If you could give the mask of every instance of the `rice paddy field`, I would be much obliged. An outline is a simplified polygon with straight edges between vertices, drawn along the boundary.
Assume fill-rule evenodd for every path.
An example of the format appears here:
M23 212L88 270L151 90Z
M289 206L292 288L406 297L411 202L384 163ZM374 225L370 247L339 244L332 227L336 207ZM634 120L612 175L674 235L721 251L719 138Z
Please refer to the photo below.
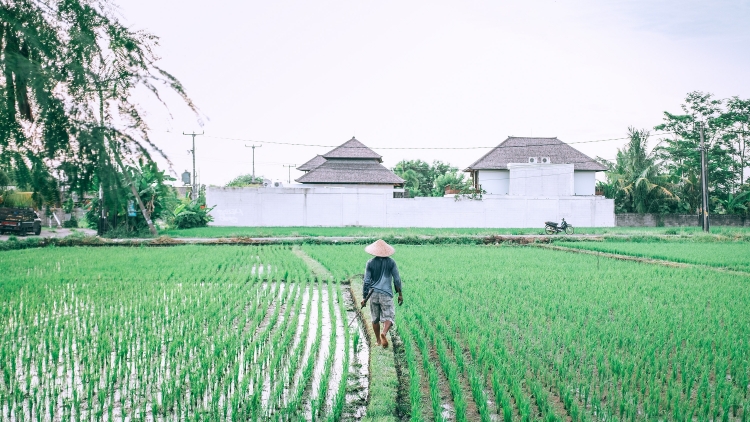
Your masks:
M113 420L280 420L372 420L368 406L375 401L391 404L393 411L387 420L444 421L746 421L750 419L750 274L744 274L748 242L684 243L662 243L571 242L565 246L627 248L665 260L688 256L704 266L677 268L525 246L396 245L396 258L404 285L405 304L397 309L393 361L398 373L393 397L373 397L365 329L356 317L348 282L360 280L368 257L359 245L116 247L52 247L0 252L0 419L12 421ZM716 271L711 264L742 270L737 272ZM713 262L699 259L709 255L718 256Z
M397 332L403 340L409 376L408 394L411 420L481 420L528 421L747 420L750 414L750 277L697 268L674 268L526 247L399 246L396 257L405 286L406 304L397 312ZM329 268L339 280L361 271L366 256L359 247L305 246L306 251Z
M347 305L338 286L314 280L305 263L287 247L185 247L163 248L51 248L3 253L0 259L2 309L0 313L0 420L73 420L337 420L344 416L348 377L355 381L363 358L359 354L357 326L348 327Z

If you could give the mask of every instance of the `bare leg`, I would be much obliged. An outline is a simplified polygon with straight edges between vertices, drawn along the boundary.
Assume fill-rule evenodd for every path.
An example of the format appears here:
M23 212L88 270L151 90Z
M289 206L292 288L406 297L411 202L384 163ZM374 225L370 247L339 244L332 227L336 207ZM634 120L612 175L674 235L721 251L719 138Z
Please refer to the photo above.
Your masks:
M373 323L373 328L377 341L377 345L381 345L381 344L380 323L379 322Z
M383 325L383 331L381 335L381 339L380 342L383 346L385 348L389 347L388 346L388 341L386 336L388 332L392 325L392 321L384 321Z

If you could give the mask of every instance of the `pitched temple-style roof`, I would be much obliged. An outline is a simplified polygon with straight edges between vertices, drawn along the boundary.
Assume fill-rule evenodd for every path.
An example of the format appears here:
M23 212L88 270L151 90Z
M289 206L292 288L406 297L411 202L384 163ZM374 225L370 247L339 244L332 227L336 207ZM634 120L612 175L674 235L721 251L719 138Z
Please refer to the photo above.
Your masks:
M328 159L334 158L347 159L375 159L379 162L382 162L382 157L353 137L353 138L323 155L323 158Z
M404 180L373 159L334 159L327 161L316 168L308 172L295 181L302 183L354 184L385 184L394 185L404 183Z
M320 155L316 155L315 157L300 166L296 167L297 170L304 171L308 171L312 170L316 168L325 162L327 160Z
M606 167L572 147L556 138L524 137L508 137L507 139L468 167L465 171L482 170L493 170L508 169L508 163L527 163L530 157L549 157L551 164L574 164L574 170L595 171L606 171Z
M308 172L294 181L309 184L365 184L398 185L403 184L404 180L382 165L382 157L354 138L322 156L319 155L301 166L297 169Z

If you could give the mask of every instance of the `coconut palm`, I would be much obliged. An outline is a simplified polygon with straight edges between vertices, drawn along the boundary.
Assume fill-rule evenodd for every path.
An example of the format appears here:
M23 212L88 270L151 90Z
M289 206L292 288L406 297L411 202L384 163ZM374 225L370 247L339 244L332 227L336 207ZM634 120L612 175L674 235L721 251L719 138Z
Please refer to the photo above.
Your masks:
M610 170L606 172L607 182L600 185L606 195L615 199L617 211L622 212L634 212L641 213L666 211L669 206L679 199L673 192L666 174L662 172L661 163L653 152L648 153L647 146L650 134L648 130L629 127L628 132L629 141L626 146L618 151L615 163L610 165Z

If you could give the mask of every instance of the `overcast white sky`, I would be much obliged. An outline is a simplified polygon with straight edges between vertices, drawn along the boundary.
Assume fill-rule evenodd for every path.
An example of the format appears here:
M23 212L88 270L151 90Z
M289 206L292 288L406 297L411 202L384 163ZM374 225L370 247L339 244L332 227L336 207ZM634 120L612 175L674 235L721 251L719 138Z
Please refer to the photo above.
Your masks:
M251 172L251 150L241 141L218 138L238 138L264 145L256 151L256 173L271 179L287 180L286 164L300 164L330 148L273 145L268 142L338 145L354 136L380 154L389 168L402 159L443 160L463 169L488 150L434 151L387 150L382 147L430 147L495 146L509 136L557 136L566 143L623 137L628 127L651 128L661 121L663 110L676 111L689 90L713 92L717 97L750 97L750 24L750 1L645 0L600 2L595 0L502 2L498 1L214 1L118 0L120 15L132 28L146 30L160 37L160 65L180 79L205 116L203 128L176 97L169 100L172 118L153 101L147 106L152 139L168 154L178 173L191 168L190 139L181 133L204 129L206 136L197 138L197 166L203 183L222 185L237 175ZM613 158L624 140L573 145L588 155ZM302 174L292 169L292 180Z

